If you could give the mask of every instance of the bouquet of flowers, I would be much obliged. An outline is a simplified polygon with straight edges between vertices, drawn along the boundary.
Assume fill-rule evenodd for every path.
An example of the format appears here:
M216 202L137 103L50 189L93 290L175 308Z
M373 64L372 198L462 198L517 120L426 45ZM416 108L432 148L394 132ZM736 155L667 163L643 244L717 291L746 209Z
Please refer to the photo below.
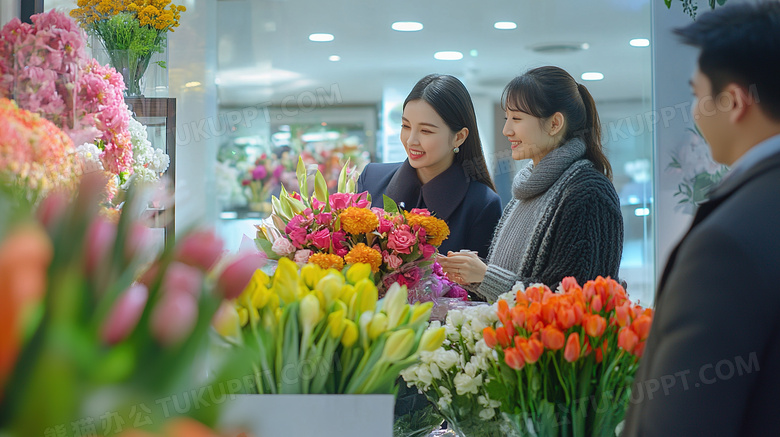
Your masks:
M167 32L178 26L181 12L185 11L186 7L171 4L171 0L78 0L78 7L69 13L80 25L99 39L107 52L112 66L122 73L127 86L127 94L133 96L142 94L140 80L148 67L153 53L162 52L166 45ZM167 68L162 63L161 68Z
M98 150L102 168L124 180L133 173L133 154L131 136L128 125L130 117L122 95L123 79L113 68L102 66L84 54L85 37L73 20L56 11L31 16L33 24L21 23L16 17L2 28L0 43L0 97L13 98L20 107L37 113L51 121L71 137L73 144L78 145L94 143Z
M261 270L256 271L249 285L236 300L232 324L220 330L226 340L240 349L250 349L253 358L255 391L262 394L306 394L341 393L354 394L391 393L399 371L417 362L419 354L438 349L444 338L444 328L425 330L432 303L407 305L406 288L395 283L382 301L377 301L377 290L370 278L371 266L357 263L344 270L324 269L315 264L307 264L300 268L290 259L281 258L273 276L269 277Z
M36 114L18 108L14 102L4 98L0 98L0 133L0 182L12 185L34 204L39 199L45 197L50 189L74 189L81 171L73 155L74 151L72 142L63 132L52 123Z
M497 354L488 346L483 338L483 330L489 326L494 326L497 321L496 306L480 305L450 310L447 315L445 327L446 339L441 348L431 352L421 354L421 363L411 367L401 373L408 386L416 386L433 403L452 429L461 437L506 435L510 430L499 409L501 402L491 398L485 388L493 379L489 371L497 364ZM439 322L432 322L433 329Z
M568 277L561 282L562 293L553 293L547 286L539 285L517 290L514 304L500 299L497 304L498 328L486 327L483 332L485 343L498 352L498 364L491 369L492 381L487 388L492 399L501 399L501 408L510 418L516 432L524 436L614 436L617 424L622 421L629 398L630 385L643 352L652 321L653 311L631 303L621 285L612 279L599 277L580 287L574 278Z
M259 227L256 241L270 258L288 258L300 263L314 263L323 268L341 269L345 265L364 263L370 266L382 295L394 282L406 285L410 291L410 301L414 302L434 299L452 291L464 295L445 281L440 267L437 275L432 268L436 249L450 233L446 222L430 215L427 210L400 211L395 203L385 195L385 208L370 208L369 193L352 194L347 184L346 165L341 172L338 193L329 194L325 180L318 170L315 175L314 193L311 198L303 197L298 193L287 193L283 187L280 198L272 197L274 211L270 223ZM298 166L299 185L306 188L307 178L302 159Z
M148 228L125 213L115 225L98 214L98 198L105 182L101 173L86 174L74 200L64 193L52 192L34 212L24 198L8 194L0 185L0 208L9 215L0 225L0 434L9 436L60 435L72 427L78 435L109 435L137 426L154 432L173 412L158 400L179 393L187 393L193 384L194 367L208 342L208 335L215 313L220 320L220 309L244 290L255 270L264 264L266 257L259 253L241 255L233 260L218 261L222 254L222 242L209 231L188 232L158 255ZM183 412L209 420L206 409ZM131 189L126 203L132 208L138 198Z

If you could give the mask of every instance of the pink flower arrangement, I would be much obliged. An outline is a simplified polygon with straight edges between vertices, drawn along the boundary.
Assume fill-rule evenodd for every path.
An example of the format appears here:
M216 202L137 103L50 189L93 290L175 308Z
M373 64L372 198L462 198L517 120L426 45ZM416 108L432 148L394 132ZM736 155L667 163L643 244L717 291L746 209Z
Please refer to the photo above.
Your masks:
M72 19L56 10L31 16L32 24L22 23L17 17L5 25L0 32L0 97L14 98L20 107L39 114L61 128L78 145L95 142L102 151L101 158L105 169L116 175L132 173L132 148L128 126L128 112L122 94L124 84L121 76L113 68L100 66L94 59L90 59L85 52L86 36Z

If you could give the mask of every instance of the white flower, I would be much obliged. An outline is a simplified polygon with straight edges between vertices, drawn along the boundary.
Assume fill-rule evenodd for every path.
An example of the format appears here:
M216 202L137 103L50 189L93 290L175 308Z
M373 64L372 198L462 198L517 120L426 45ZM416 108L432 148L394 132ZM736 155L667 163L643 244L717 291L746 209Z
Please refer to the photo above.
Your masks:
M423 390L427 390L432 383L432 375L427 366L425 365L420 365L416 372L417 374L418 388Z
M459 327L463 325L464 321L464 313L458 310L450 310L447 314L446 323L455 327Z
M442 347L434 352L433 359L439 368L445 371L456 365L459 361L460 356L456 351L450 350L444 350Z
M445 335L447 339L453 342L458 342L460 338L460 334L456 328L449 324L445 324Z
M495 415L495 409L493 408L488 408L480 411L479 416L480 418L484 420L488 420L492 419Z
M516 295L517 291L525 291L525 287L522 281L517 281L514 285L511 290L512 295Z
M444 410L448 409L452 401L452 396L450 390L445 387L441 386L440 385L439 389L442 393L441 397L438 399L437 404L440 409Z
M417 374L416 372L419 366L420 365L413 365L404 370L400 372L400 376L407 382L407 386L414 385L418 380Z
M465 373L458 373L455 377L453 381L455 385L457 395L463 395L467 393L479 394L479 388L482 384L482 375L480 375L473 377Z
M464 368L464 372L470 376L475 377L478 372L479 368L474 364L473 360L474 356L469 362L465 364Z
M422 363L427 365L433 362L434 356L434 352L426 351L422 351L420 354L420 360Z
M86 143L77 147L75 150L78 160L82 167L82 171L84 174L96 171L102 171L104 168L100 159L101 151L94 143Z
M438 380L442 379L442 375L440 370L436 363L432 362L429 365L429 369L433 379Z

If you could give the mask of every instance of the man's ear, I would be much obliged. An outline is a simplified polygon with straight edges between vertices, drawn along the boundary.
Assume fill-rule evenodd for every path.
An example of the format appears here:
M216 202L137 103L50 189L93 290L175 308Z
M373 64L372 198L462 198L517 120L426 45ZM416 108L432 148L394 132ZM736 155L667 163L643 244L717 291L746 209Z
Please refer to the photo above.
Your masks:
M752 96L746 88L734 83L729 83L724 89L722 93L718 97L716 104L719 105L729 105L728 110L731 112L729 118L731 122L739 122L746 116L755 102Z

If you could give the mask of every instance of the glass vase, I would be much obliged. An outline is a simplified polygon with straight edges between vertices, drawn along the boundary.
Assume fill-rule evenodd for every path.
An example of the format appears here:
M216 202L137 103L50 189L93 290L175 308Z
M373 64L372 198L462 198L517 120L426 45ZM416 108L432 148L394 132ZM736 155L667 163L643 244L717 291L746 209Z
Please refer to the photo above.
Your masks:
M470 409L467 414L456 414L452 409L448 408L444 409L440 408L440 412L447 422L448 429L455 433L458 437L491 437L496 436L519 437L512 427L507 421L505 417L499 414L487 419L483 419L476 410Z
M136 51L127 49L115 49L107 48L99 38L93 37L91 45L95 59L103 65L108 64L122 75L125 85L124 97L168 97L168 78L167 63L168 59L167 36L162 39L160 52L153 51L145 54L140 54Z

